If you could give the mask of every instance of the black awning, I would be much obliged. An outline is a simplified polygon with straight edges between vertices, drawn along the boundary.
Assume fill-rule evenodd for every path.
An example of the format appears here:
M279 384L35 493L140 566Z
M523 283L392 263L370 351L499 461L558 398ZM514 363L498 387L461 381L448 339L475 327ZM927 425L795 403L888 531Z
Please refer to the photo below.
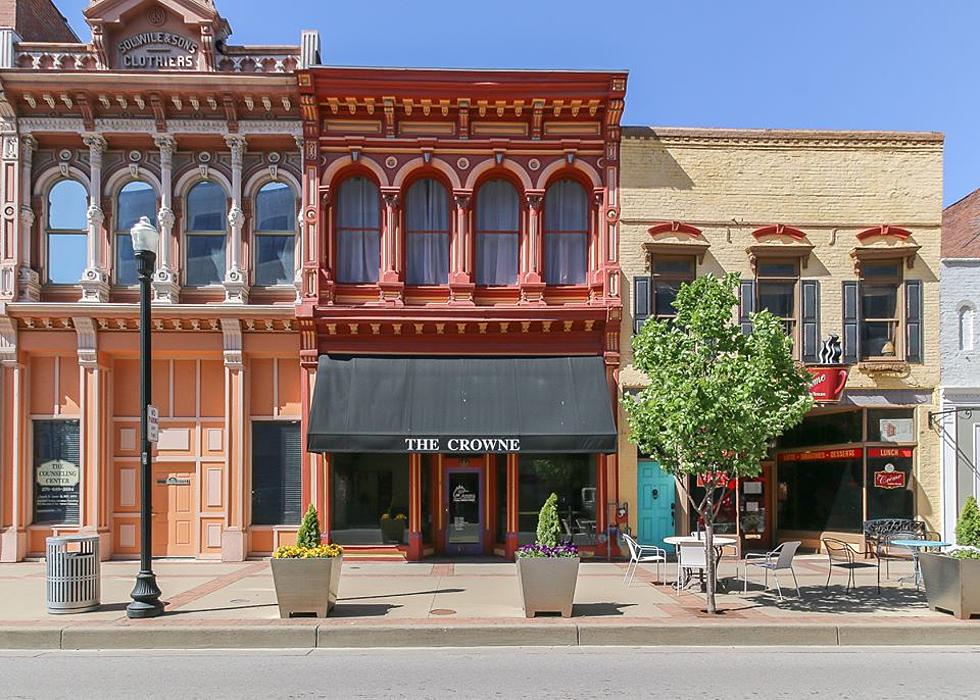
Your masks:
M603 360L599 357L460 358L448 357L345 357L321 355L309 420L308 449L313 452L392 452L497 453L516 452L615 453L617 436Z

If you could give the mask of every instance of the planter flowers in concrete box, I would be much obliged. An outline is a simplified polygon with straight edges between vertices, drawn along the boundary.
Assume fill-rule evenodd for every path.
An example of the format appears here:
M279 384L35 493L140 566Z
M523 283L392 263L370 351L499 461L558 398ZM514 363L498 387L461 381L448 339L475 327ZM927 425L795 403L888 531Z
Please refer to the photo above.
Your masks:
M310 505L299 528L296 545L283 545L275 551L271 564L280 617L308 616L325 617L335 606L339 585L343 550L338 544L322 544L316 508Z
M930 608L949 612L960 619L968 619L973 615L980 615L980 510L974 497L970 497L965 503L956 527L957 546L946 553L921 553L919 559Z
M537 612L559 612L564 617L571 617L580 558L575 544L559 544L560 529L556 495L552 493L546 501L539 514L536 543L522 547L517 552L517 569L524 610L527 617L534 617Z

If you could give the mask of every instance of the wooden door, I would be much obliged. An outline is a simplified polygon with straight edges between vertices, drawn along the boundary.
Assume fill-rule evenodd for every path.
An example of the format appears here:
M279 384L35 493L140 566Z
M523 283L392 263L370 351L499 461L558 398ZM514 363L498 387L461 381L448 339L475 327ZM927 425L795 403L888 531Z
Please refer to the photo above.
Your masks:
M637 539L640 544L651 544L663 548L667 548L663 538L675 535L675 480L673 476L662 471L658 463L650 460L639 460L637 472L637 522L638 526Z
M195 506L195 469L191 466L159 465L154 467L152 512L153 540L153 555L160 557L194 557L197 553L194 540Z

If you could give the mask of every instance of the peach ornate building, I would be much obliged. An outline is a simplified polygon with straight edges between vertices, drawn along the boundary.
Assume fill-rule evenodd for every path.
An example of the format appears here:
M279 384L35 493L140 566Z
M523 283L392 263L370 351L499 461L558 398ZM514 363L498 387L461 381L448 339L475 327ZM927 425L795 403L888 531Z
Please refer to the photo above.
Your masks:
M171 556L243 558L250 549L251 484L246 466L254 453L278 445L299 447L300 394L299 336L294 318L302 240L297 236L302 174L302 130L294 70L317 61L318 36L305 33L302 46L233 46L230 26L210 1L98 0L84 11L92 39L78 40L50 2L2 1L0 17L12 26L0 28L0 116L3 200L0 221L0 561L14 561L42 552L46 535L67 532L99 533L102 556L134 556L138 551L138 381L136 277L128 229L141 215L152 218L163 237L154 284L154 403L160 408L162 429L154 477L155 554ZM281 502L264 504L270 521Z

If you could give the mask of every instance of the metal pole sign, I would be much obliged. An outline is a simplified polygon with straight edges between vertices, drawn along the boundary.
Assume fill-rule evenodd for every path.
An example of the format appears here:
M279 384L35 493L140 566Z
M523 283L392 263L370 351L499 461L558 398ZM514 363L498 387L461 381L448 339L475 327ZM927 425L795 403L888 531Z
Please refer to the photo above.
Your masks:
M147 426L147 441L151 443L157 443L159 440L159 408L148 404L147 409L147 417L148 421Z

